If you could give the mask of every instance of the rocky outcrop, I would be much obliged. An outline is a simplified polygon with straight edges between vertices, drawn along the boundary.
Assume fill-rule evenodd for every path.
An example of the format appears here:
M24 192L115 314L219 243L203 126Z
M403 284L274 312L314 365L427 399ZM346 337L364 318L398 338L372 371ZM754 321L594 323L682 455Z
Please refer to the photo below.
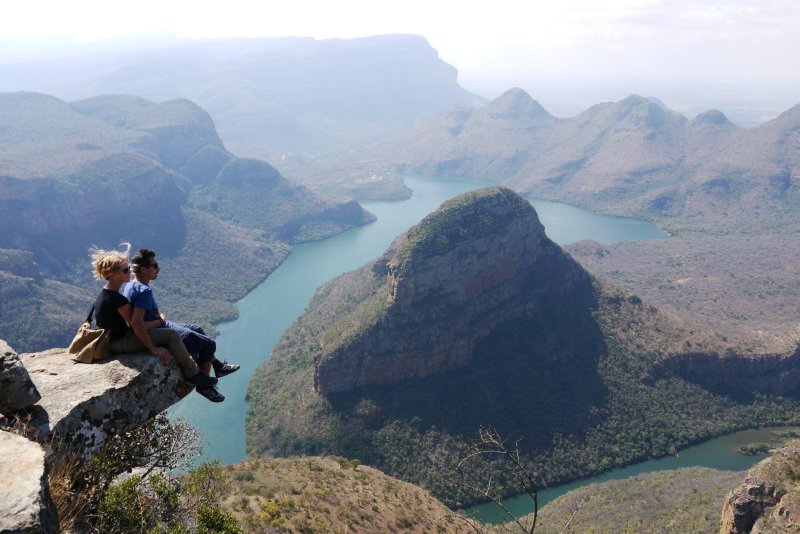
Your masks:
M26 534L58 532L58 518L49 493L47 481L47 469L45 461L45 451L42 446L21 436L0 430L0 482L0 532Z
M729 351L725 354L711 353L688 353L672 355L655 365L651 373L651 378L658 379L670 376L678 376L708 388L729 393L749 394L755 391L783 395L796 393L800 388L800 346L791 354L766 354L754 356L740 355Z
M22 365L16 352L4 341L0 340L0 413L5 414L26 408L36 403L41 397L36 387L32 381L26 368Z
M17 355L4 341L0 340L1 361L0 374L0 399L5 403L0 411L10 419L17 419L16 425L26 437L0 430L0 508L0 532L58 532L58 518L48 492L47 478L49 451L65 451L83 458L91 457L110 438L118 433L136 428L149 419L162 412L190 392L192 388L183 381L180 371L173 361L169 366L162 365L158 359L143 353L118 356L90 364L74 362L65 349L53 349L42 352Z
M800 457L800 441L795 441L778 451L771 457L761 462L752 469L743 483L726 497L721 518L720 534L800 532Z
M72 360L65 349L52 349L44 352L21 355L21 359L43 397L33 409L30 425L36 429L40 439L53 438L72 447L83 456L90 456L108 439L119 432L137 427L175 403L192 390L183 382L181 373L174 363L167 367L163 366L158 359L144 353L118 356L90 364L79 363Z
M543 295L552 296L591 286L589 275L547 238L533 208L517 194L506 188L489 188L459 197L445 204L395 241L387 253L369 268L379 288L329 332L340 333L326 338L315 372L315 389L323 394L345 391L363 385L394 382L411 377L423 377L467 365L477 344L502 323L543 306Z

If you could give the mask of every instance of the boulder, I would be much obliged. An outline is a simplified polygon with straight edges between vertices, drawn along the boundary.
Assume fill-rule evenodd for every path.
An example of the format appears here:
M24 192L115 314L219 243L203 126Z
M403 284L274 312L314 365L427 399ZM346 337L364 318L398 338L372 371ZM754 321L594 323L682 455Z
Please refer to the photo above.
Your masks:
M59 533L57 513L50 497L47 480L47 470L45 462L45 452L42 446L23 437L6 431L0 431L0 507L0 533Z
M7 414L31 406L39 401L41 397L27 370L21 362L17 353L4 341L0 339L0 413Z
M31 424L37 431L41 440L53 436L62 445L74 447L75 452L84 457L92 456L107 439L119 432L135 428L175 403L191 391L192 387L183 382L181 372L174 362L164 367L157 358L145 353L118 356L90 364L74 362L65 349L52 349L37 353L23 354L19 357L35 381L43 399L33 408Z

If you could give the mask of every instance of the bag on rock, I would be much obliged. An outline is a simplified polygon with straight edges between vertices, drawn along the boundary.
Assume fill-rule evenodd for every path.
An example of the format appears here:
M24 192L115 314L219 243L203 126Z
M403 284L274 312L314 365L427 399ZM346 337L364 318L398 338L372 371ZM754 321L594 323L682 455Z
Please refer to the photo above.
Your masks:
M105 358L109 354L110 330L102 329L93 329L91 323L94 310L94 305L88 315L86 321L82 324L69 346L68 352L76 360L84 363L88 363Z

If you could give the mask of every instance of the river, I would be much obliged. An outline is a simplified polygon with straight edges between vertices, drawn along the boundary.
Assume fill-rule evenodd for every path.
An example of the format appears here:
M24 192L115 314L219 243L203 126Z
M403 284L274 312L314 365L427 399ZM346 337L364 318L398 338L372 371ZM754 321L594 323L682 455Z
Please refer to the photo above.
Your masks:
M597 476L575 481L555 487L541 490L537 495L540 509L549 502L572 490L592 483L623 479L640 474L664 470L692 467L704 467L732 471L742 471L748 469L763 459L764 455L747 456L737 452L741 446L760 442L778 444L782 441L769 429L749 429L711 440L698 445L681 450L675 455L647 461L612 470ZM466 509L466 514L487 523L496 523L510 521L504 512L493 502ZM533 512L533 500L527 495L520 495L503 501L504 505L516 518Z

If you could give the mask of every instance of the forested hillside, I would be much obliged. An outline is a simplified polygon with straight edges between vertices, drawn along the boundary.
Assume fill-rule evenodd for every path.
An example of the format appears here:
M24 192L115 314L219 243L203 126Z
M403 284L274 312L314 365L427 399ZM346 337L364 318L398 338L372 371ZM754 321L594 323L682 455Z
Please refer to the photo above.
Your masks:
M238 158L225 149L208 114L186 99L155 103L133 96L101 96L72 103L37 93L0 93L0 213L0 293L4 304L0 313L0 336L22 352L67 344L89 310L98 284L93 280L88 257L90 246L112 248L127 240L135 247L154 248L164 260L159 284L164 292L161 307L172 316L206 324L236 315L231 302L243 296L279 264L289 251L291 243L323 238L372 219L355 201L325 197L288 181L266 162ZM191 280L192 291L188 291L186 281Z

